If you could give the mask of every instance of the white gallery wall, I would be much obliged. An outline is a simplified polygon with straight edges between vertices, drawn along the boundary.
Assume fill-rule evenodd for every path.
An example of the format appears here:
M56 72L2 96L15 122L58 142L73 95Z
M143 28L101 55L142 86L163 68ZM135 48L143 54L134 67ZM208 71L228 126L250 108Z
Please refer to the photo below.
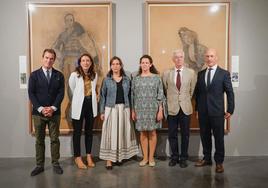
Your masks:
M239 87L234 89L236 102L236 108L231 120L231 132L225 136L226 150L226 156L255 156L268 155L268 115L267 111L268 103L267 97L268 93L268 60L267 56L268 52L268 0L231 0L231 23L230 54L240 56L240 83ZM28 37L26 0L1 0L0 3L0 58L1 56L0 86L0 157L32 157L35 155L34 144L35 139L29 133L29 115L27 90L23 89L19 89L19 55L27 55ZM144 49L143 45L144 37L143 33L144 29L144 0L113 0L115 13L115 21L113 26L115 27L114 40L114 55L120 56L125 64L126 71L135 71L138 67L138 59L143 53ZM61 156L72 156L72 141L71 136L61 136ZM190 155L202 155L199 134L192 134L190 141ZM169 154L166 132L159 134L157 153L161 155ZM98 155L98 150L100 139L100 135L96 134L94 138L93 149L95 155ZM50 156L49 147L49 139L46 138L47 148L46 156ZM91 1L74 1L65 2L89 2ZM55 1L47 0L46 2L57 2ZM30 2L42 2L36 0Z

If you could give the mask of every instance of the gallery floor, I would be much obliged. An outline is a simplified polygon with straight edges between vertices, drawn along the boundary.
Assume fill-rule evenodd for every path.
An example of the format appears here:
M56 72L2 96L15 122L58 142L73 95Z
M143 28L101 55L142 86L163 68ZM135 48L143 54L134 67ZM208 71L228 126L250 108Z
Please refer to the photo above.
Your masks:
M121 166L114 166L113 170L109 171L104 168L105 162L96 160L96 167L92 169L82 170L78 170L74 164L71 158L61 158L61 164L64 170L64 175L56 175L50 165L50 159L46 159L45 172L34 177L30 177L30 173L34 166L34 158L0 158L0 188L30 188L34 187L41 188L77 188L81 187L92 188L158 188L170 188L174 187L179 188L189 187L200 188L218 187L239 188L268 188L268 156L264 157L226 157L224 165L226 171L222 174L215 174L215 164L211 167L202 167L200 168L194 167L194 159L190 160L188 168L183 169L178 166L172 167L168 167L168 160L164 159L156 159L157 164L156 167L139 167L137 158L126 161Z

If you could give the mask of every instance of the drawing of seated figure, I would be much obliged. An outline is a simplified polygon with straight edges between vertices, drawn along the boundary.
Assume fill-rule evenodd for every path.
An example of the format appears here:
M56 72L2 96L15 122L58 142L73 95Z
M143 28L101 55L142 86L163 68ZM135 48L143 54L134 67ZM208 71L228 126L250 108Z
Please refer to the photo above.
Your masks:
M206 46L199 43L198 37L197 33L191 30L186 27L181 27L178 32L178 34L181 40L183 46L183 50L185 53L185 55L184 60L186 65L190 68L192 68L196 72L201 71L204 65L204 55L207 49L207 47Z

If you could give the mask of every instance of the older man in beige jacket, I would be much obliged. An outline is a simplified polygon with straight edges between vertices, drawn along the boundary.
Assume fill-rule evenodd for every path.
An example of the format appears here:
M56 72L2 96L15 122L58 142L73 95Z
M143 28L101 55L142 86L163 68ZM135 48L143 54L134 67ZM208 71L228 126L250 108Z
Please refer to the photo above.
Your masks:
M172 59L174 63L175 67L164 72L163 75L163 82L167 98L168 110L168 131L169 141L171 149L171 159L168 166L175 166L178 162L181 168L187 168L188 150L190 130L190 116L193 112L191 100L194 90L196 82L196 76L195 71L191 69L184 66L184 52L180 49L174 51ZM178 126L180 126L181 134L181 152L179 155L178 136Z

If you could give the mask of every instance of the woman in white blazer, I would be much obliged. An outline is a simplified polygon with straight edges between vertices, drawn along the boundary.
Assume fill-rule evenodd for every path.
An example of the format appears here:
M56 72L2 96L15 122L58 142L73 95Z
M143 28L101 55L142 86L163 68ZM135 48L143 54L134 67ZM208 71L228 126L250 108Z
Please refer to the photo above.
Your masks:
M87 54L82 54L78 60L78 66L75 71L71 73L69 80L69 85L71 93L72 98L71 107L71 113L73 128L73 144L74 156L75 162L78 168L82 169L86 169L88 167L94 167L95 165L92 158L91 152L93 135L92 132L93 127L94 119L97 115L97 101L98 89L99 87L97 83L98 76L97 75L94 68L94 63L91 55ZM83 121L85 118L85 125L84 129L85 133L85 145L87 157L87 167L82 160L81 153L80 143L82 130Z

